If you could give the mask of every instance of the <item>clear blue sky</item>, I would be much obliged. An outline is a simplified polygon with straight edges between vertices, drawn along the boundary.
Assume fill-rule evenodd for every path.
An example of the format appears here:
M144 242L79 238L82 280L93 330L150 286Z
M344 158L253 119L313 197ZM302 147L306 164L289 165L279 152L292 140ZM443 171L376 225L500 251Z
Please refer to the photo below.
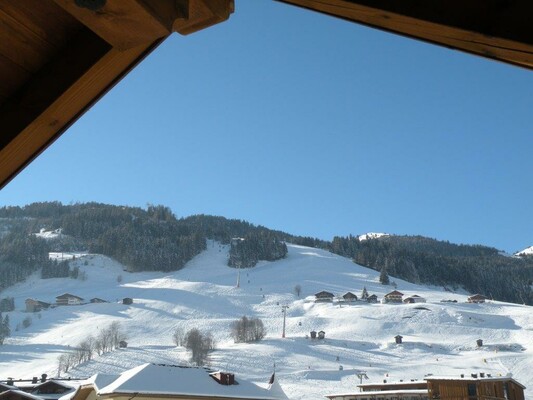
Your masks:
M0 193L0 205L22 205L37 201L98 202L144 206L148 203L169 205L177 216L205 213L241 219L292 233L323 238L374 231L401 234L419 234L460 243L486 244L511 252L533 245L533 72L415 41L271 1L236 1L236 11L229 21L186 37L174 34Z

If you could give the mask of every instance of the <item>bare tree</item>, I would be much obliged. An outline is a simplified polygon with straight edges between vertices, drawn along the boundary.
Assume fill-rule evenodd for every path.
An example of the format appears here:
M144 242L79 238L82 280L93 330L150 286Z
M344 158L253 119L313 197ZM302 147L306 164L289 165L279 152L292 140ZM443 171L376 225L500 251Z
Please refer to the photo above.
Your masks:
M183 346L185 341L185 337L184 333L182 329L178 327L175 331L172 338L174 343L177 345L175 346Z
M205 364L207 360L208 352L215 350L215 343L210 333L205 334L196 328L193 328L187 332L185 339L185 347L191 351L191 361L197 365L201 366Z
M249 342L258 341L264 338L266 334L266 330L262 321L258 318L249 318L244 316L237 320L232 322L231 327L231 335L236 343L241 342Z
M297 284L294 288L294 291L298 298L299 296L300 298L301 290L302 290L301 285Z

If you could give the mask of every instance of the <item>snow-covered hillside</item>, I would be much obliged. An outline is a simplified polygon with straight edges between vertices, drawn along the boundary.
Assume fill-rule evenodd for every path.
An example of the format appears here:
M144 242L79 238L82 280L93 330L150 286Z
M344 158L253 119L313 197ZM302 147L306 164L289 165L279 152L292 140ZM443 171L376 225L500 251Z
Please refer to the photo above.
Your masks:
M370 232L368 233L359 235L356 237L360 240L358 241L363 241L371 239L376 239L381 237L390 236L390 235L386 233L382 233Z
M211 241L207 250L188 263L184 269L173 273L127 273L119 263L103 256L78 254L72 263L85 272L86 279L38 279L37 275L3 292L1 297L14 296L17 310L9 313L13 334L0 349L0 379L38 376L43 373L57 376L57 358L91 334L95 335L114 321L119 321L128 336L128 348L114 351L75 368L69 374L74 377L88 377L96 372L116 374L145 362L174 364L187 362L188 352L173 345L171 336L178 326L186 330L193 327L212 332L217 341L217 349L212 355L210 364L257 382L266 382L275 367L281 385L289 397L295 399L322 399L326 393L354 391L358 382L355 372L366 371L370 381L423 378L427 374L452 374L486 372L496 375L512 372L515 378L528 387L526 397L533 396L532 354L533 336L533 315L531 307L506 303L466 304L466 295L412 284L390 277L405 296L417 294L426 298L427 303L393 305L356 302L352 305L314 303L314 293L325 290L340 296L349 291L359 296L364 286L380 298L394 287L379 285L378 272L353 264L350 260L322 250L290 245L287 259L274 262L263 262L253 269L241 270L240 288L236 288L237 271L226 266L228 248ZM229 323L244 315L262 318L268 331L267 337L257 344L235 344L229 336ZM105 303L58 307L32 314L23 312L25 299L30 298L50 302L65 291L88 300L95 297L110 301ZM281 339L282 305L287 305L287 338ZM313 329L326 331L326 340L313 340L306 338ZM123 305L120 301L124 297L133 297L133 305ZM23 328L21 322L30 315L31 326ZM403 345L396 345L393 337L403 335ZM297 284L303 289L299 299L293 291ZM476 347L476 339L483 339L484 347ZM70 254L52 254L67 259ZM454 304L440 300L458 300Z
M520 256L529 255L533 255L533 246L531 246L523 250L516 253L515 254L515 255Z

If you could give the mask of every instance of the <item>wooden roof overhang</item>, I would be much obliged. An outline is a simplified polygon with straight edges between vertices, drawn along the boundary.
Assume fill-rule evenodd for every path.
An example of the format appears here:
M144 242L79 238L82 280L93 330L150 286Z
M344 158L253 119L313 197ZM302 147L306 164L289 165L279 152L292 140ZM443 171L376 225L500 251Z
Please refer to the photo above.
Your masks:
M528 68L533 70L533 1L529 0L355 0L276 0L281 2L301 7L372 27L485 57Z
M234 8L233 0L0 0L0 188L4 187L10 180L55 140L92 105L173 32L188 34L228 19Z

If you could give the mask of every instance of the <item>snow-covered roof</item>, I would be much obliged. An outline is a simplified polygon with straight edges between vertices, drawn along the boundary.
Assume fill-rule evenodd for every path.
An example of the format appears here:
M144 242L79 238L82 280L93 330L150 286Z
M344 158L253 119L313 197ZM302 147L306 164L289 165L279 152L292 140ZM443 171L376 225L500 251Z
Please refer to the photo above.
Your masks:
M429 376L424 378L426 381L439 380L467 381L511 381L524 389L526 387L511 377L509 376L501 376L493 377L495 376L487 377L488 376L481 377L478 375L477 377L473 377L470 375L465 375L464 377L450 376Z
M71 298L75 298L81 300L83 300L84 299L78 296L74 295L73 295L69 293L64 293L64 294L57 296L56 295L56 299Z
M16 394L22 397L22 398L26 398L30 400L43 400L42 397L38 397L29 393L25 392L21 390L16 389L14 390L9 390L2 393L0 393L0 398L5 397L10 397L10 394Z
M403 293L400 292L396 290L395 290L391 292L386 294L384 297L393 296L403 296Z
M145 394L202 396L209 397L253 399L278 400L287 398L281 396L282 390L276 386L270 385L276 390L262 388L251 382L236 377L234 385L222 385L210 376L213 371L204 368L157 364L144 364L122 373L118 379L98 391L99 395L118 393L141 393Z
M361 392L336 394L326 395L325 397L331 398L334 397L346 397L350 396L359 397L371 397L381 395L381 396L389 394L393 395L394 394L411 394L428 395L428 389L399 389L397 390L370 391L365 392Z

